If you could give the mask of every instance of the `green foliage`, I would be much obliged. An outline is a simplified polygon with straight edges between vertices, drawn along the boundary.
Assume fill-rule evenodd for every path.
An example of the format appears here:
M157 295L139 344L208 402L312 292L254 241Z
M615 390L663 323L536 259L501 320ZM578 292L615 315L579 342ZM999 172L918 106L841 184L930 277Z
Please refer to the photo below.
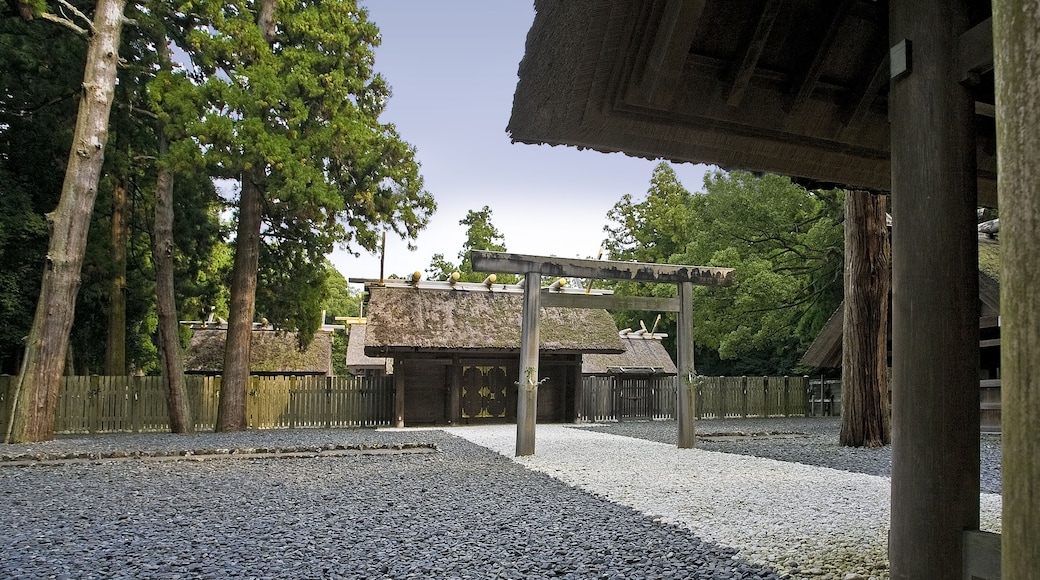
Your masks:
M322 307L326 311L325 324L336 324L335 317L360 316L360 310L361 299L360 292L352 289L347 280L339 271L330 265L328 266L327 295Z
M280 4L276 13L278 28L272 50L256 25L253 3L204 1L190 4L208 25L194 28L186 38L193 58L203 70L220 70L206 77L199 90L208 110L187 126L187 133L203 146L203 159L216 176L236 178L245 170L258 165L267 168L265 209L267 237L298 241L327 253L335 242L352 251L355 245L374 252L384 227L412 240L427 223L435 205L431 196L423 190L413 147L401 140L393 126L377 121L391 93L384 79L373 71L373 47L379 43L378 31L354 1L334 0L319 2Z
M31 197L0 164L0 207L5 208L0 214L0 374L15 374L24 344L24 338L29 334L45 252L48 232L44 217L34 211Z
M378 118L391 94L386 81L373 71L373 47L379 43L379 32L353 0L279 4L273 43L262 37L254 19L257 3L203 1L133 4L126 9L136 25L124 29L119 83L110 123L110 134L72 336L74 365L82 372L96 372L103 355L109 285L114 272L108 238L112 188L119 182L127 187L132 200L127 276L128 361L139 368L153 369L155 314L150 232L156 171L161 166L174 171L176 296L182 319L204 319L212 312L227 317L233 246L228 245L229 228L219 220L224 206L213 185L213 177L236 179L249 167L263 167L264 217L258 314L309 337L319 322L322 304L340 315L355 314L357 299L328 268L324 257L337 243L350 251L375 249L385 229L411 241L427 223L436 203L424 189L413 147ZM0 216L0 372L15 372L35 306L49 233L43 216L57 204L81 88L85 42L69 30L47 22L0 18L0 50L5 58L0 74ZM179 48L178 57L189 59L183 68L169 67L163 48L169 41ZM92 4L76 0L72 3L88 14ZM167 154L160 134L170 143Z
M713 291L699 288L695 299L705 304L695 319L701 340L717 350L723 359L733 359L753 353L771 353L778 366L774 371L788 373L840 302L843 290L843 191L808 191L779 176L769 175L758 177L742 172L725 173L715 172L705 177L705 193L697 207L698 226L685 254L676 257L680 262L735 267L738 283L735 287Z
M361 300L360 292L351 289L346 278L336 269L330 266L328 273L328 293L323 307L326 311L325 324L340 324L334 318L338 316L359 316L359 311ZM346 362L347 340L347 331L337 331L333 334L332 347L332 357L333 371L336 376L343 376L347 374Z
M177 164L202 163L214 176L235 179L254 168L262 167L263 223L256 313L283 328L299 330L301 339L308 342L317 326L327 291L328 268L323 258L337 244L352 253L358 247L374 252L382 232L387 229L413 240L435 208L432 196L423 190L413 147L402 140L393 126L378 121L391 92L384 79L373 71L373 47L379 43L379 32L353 0L279 4L276 10L274 39L264 38L257 24L255 3L206 1L180 4L178 12L195 15L204 26L194 26L184 40L198 72L195 76L168 75L155 84L152 99L173 118L187 118L181 111L199 111L185 125L185 138L170 146Z
M646 198L636 203L627 195L609 212L606 245L615 259L735 268L737 284L729 288L696 288L694 339L698 346L698 372L713 374L771 374L792 372L805 349L840 302L842 291L843 230L843 193L839 191L809 191L791 183L789 179L772 175L756 176L742 172L712 172L705 177L704 192L693 196L684 190L667 164L657 166ZM673 285L617 284L618 294L673 295ZM641 316L654 316L650 313L618 313L619 324L636 327ZM662 326L674 335L675 316L665 316Z
M459 265L457 266L447 260L443 254L437 253L432 257L430 266L426 270L429 278L442 280L447 279L455 272L460 272L460 282L482 282L489 273L474 272L469 253L473 250L480 250L504 252L506 249L504 237L492 223L492 210L486 204L480 211L469 210L464 218L459 221L460 225L466 226L466 238L462 250L458 253ZM518 277L510 274L504 275L496 274L498 283L512 284L518 282Z
M85 42L67 30L42 21L27 22L15 17L0 18L0 53L4 56L0 70L0 224L0 373L17 373L34 312L49 239L49 232L44 215L54 210L60 193L66 160L70 150L85 57Z

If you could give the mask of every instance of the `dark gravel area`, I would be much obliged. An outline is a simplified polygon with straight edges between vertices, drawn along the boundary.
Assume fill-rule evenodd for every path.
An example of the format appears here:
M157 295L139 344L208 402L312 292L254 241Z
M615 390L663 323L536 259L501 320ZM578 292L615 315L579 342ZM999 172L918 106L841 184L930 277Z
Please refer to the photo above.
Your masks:
M723 579L778 578L771 572L734 558L733 549L703 542L684 530L568 486L492 452L440 431L299 430L181 436L158 434L63 438L48 443L4 446L3 457L91 453L115 458L16 466L12 461L0 462L0 529L4 530L4 547L0 557L0 578L686 578ZM374 447L405 448L433 445L437 453L414 453L283 458L230 457L202 460L200 456L227 455L230 450L285 450ZM181 455L192 452L187 458L160 461L147 456Z
M707 419L697 421L698 447L706 450L768 458L873 475L890 477L891 473L891 447L875 448L852 448L839 446L840 417L820 417L816 418L779 418ZM675 421L629 421L582 427L608 433L673 444L677 441L677 426ZM1001 494L1001 454L1000 435L980 435L981 463L981 492ZM774 435L797 435L788 437Z

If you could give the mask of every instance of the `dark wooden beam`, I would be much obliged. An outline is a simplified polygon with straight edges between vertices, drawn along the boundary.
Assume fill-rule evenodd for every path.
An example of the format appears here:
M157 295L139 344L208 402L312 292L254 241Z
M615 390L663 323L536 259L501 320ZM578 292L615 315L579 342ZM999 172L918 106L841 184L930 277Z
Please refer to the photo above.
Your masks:
M548 292L543 289L541 303L541 307L556 307L594 309L666 312L678 312L680 307L678 298L666 298L635 296L567 294Z
M734 283L734 270L729 268L609 261L586 259L548 257L488 251L474 250L469 253L474 271L522 274L532 273L553 277L574 277L607 280L630 280L647 282L674 283L690 282L696 285L713 286L728 286Z
M873 72L855 91L856 98L850 101L846 106L842 114L841 121L843 127L854 127L864 122L872 105L877 98L881 90L889 81L889 70L890 66L888 58L889 52L885 45L887 37L880 42L879 47L872 60L875 64Z
M989 532L975 531L965 531L962 537L964 578L992 580L999 580L1001 576L1001 535Z
M394 360L394 401L395 427L402 428L405 426L405 403L404 360L399 358Z
M958 58L959 72L958 81L965 85L972 86L979 84L982 76L993 71L994 62L993 53L993 27L992 18L989 18L962 34L959 39L958 46Z
M802 71L795 85L794 96L785 108L786 112L796 111L811 96L832 46L838 36L838 32L855 0L840 0L835 3L829 22L822 35L812 58L808 61L808 65Z
M891 519L889 556L892 580L950 579L962 577L962 532L979 529L980 427L976 138L974 100L968 89L956 83L958 42L968 23L969 0L889 0L889 34L892 40L912 39L912 67L889 87L892 164L892 265L892 428ZM1009 502L1005 480L1004 499Z
M687 56L697 30L697 25L704 8L705 0L666 0L658 25L653 29L645 62L636 72L635 79L626 92L626 100L634 105L666 109L670 106L676 91L679 87Z
M752 33L748 41L744 43L740 52L734 61L735 66L730 73L730 86L726 99L727 106L737 107L742 100L744 94L750 83L777 16L785 0L766 0L765 4L760 12Z

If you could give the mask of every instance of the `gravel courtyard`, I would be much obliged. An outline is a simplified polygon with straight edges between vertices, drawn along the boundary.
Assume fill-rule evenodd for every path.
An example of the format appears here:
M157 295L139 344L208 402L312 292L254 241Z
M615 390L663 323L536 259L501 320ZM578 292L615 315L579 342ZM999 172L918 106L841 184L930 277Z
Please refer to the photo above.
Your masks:
M536 457L512 459L515 425L424 430L293 430L183 436L152 434L63 437L49 443L0 446L0 495L7 506L0 517L6 538L0 558L0 578L774 578L885 578L885 562L878 562L874 524L852 546L836 541L842 514L865 510L888 521L884 450L865 450L870 457L850 472L746 455L814 456L844 453L826 442L834 420L778 420L778 425L742 420L698 423L699 450L674 449L675 422L626 423L586 427L539 425ZM999 496L984 496L984 519L999 527ZM853 557L818 552L820 536ZM752 433L787 433L789 437L740 437ZM997 487L999 491L999 440L995 440ZM776 493L786 494L790 504L776 506ZM805 529L803 517L819 522L819 528ZM805 496L828 499L805 507Z

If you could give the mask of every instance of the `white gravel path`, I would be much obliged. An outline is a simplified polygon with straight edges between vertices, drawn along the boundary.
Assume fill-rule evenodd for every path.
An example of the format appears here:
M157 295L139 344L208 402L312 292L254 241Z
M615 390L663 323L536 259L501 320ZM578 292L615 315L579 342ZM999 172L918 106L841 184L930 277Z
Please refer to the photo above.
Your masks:
M739 556L751 562L772 566L779 572L797 578L886 578L888 568L886 550L890 500L889 478L761 458L699 450L681 450L672 445L555 425L538 425L535 456L513 459L526 468L544 473L576 487L693 531L701 538L738 549ZM516 425L448 428L448 432L512 458L515 454ZM982 529L1000 532L1000 495L981 494Z

